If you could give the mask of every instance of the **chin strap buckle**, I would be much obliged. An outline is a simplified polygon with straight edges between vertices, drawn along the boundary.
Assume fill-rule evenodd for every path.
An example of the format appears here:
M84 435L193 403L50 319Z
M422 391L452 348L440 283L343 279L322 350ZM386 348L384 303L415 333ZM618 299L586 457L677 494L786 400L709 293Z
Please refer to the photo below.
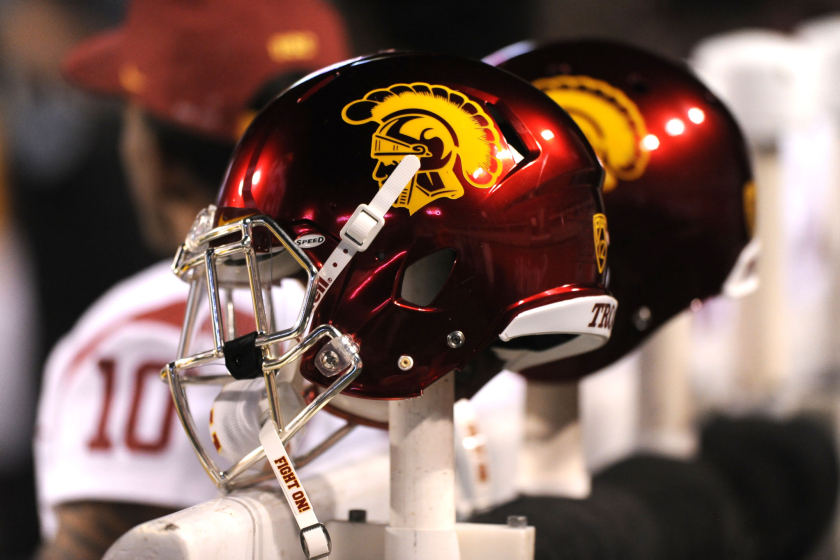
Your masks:
M317 524L301 529L300 534L301 543L304 553L309 560L315 560L328 557L331 551L331 541L330 536L325 526L318 522Z
M378 215L368 204L360 204L351 217L342 229L340 234L342 241L351 244L357 252L365 251L376 236L384 224L384 215Z
M331 551L331 539L325 526L319 522L315 514L310 500L274 425L273 421L269 420L265 423L260 432L260 440L268 460L300 529L301 546L308 560L315 560L328 557Z
M420 160L415 155L408 155L402 159L373 199L370 204L360 204L342 229L340 235L343 242L351 245L356 252L361 252L367 249L384 224L384 216L397 199L402 191L407 187L420 167Z
M384 216L397 199L402 191L409 185L420 166L420 160L412 154L403 158L370 203L359 205L340 232L341 241L320 269L316 278L317 292L313 309L317 308L324 294L357 252L365 251L370 245L385 223Z

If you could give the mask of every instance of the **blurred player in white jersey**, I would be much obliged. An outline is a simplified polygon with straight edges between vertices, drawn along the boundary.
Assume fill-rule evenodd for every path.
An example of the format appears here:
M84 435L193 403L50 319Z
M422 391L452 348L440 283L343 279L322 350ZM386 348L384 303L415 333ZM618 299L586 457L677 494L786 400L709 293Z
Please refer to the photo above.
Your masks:
M322 1L232 0L134 0L122 28L92 38L77 48L65 63L65 75L78 86L94 93L120 97L126 102L121 153L147 243L166 258L185 237L198 211L213 202L235 142L258 108L301 76L347 57L345 35L339 15ZM158 380L161 368L176 355L188 287L175 277L165 261L119 284L97 301L54 349L48 361L39 408L35 442L39 499L46 542L41 551L42 558L100 558L113 541L133 525L216 496L217 490L202 469L177 420L167 387ZM207 395L191 394L197 415L208 415L214 390ZM303 294L293 283L282 286L293 294ZM68 209L89 220L83 209ZM274 311L282 323L285 307ZM288 313L298 313L296 300Z

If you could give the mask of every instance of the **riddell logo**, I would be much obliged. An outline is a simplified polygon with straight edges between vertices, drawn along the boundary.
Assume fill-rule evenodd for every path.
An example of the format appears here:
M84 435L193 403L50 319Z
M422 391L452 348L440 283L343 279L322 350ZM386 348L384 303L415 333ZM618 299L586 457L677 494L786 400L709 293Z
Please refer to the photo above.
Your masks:
M592 321L587 326L591 328L601 328L611 330L613 325L614 313L617 306L605 303L596 303L592 310L594 314ZM599 320L599 315L600 317L600 323Z
M325 236L318 234L307 234L295 239L295 244L302 248L311 248L319 246L325 242Z
M328 282L322 278L318 276L316 286L316 292L314 302L318 303L323 295L330 286L330 282Z

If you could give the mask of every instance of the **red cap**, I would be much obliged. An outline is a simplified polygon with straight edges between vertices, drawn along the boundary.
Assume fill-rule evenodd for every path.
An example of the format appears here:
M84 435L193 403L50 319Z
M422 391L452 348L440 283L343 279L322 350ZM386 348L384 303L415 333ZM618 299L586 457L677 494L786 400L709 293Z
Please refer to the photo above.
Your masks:
M246 105L267 81L278 75L291 72L310 72L349 57L343 24L337 12L324 1L315 0L133 0L123 27L96 36L79 45L64 61L63 73L71 82L91 92L126 97L161 119L216 138L237 140L252 116Z

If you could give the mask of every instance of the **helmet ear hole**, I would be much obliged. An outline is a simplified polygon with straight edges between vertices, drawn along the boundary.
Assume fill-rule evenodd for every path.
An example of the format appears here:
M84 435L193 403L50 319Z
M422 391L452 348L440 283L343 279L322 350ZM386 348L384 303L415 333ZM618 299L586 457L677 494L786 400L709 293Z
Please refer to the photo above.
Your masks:
M409 304L421 307L426 307L430 305L442 290L454 267L456 260L456 251L451 248L445 248L434 252L419 259L408 266L403 275L400 293L400 298Z

